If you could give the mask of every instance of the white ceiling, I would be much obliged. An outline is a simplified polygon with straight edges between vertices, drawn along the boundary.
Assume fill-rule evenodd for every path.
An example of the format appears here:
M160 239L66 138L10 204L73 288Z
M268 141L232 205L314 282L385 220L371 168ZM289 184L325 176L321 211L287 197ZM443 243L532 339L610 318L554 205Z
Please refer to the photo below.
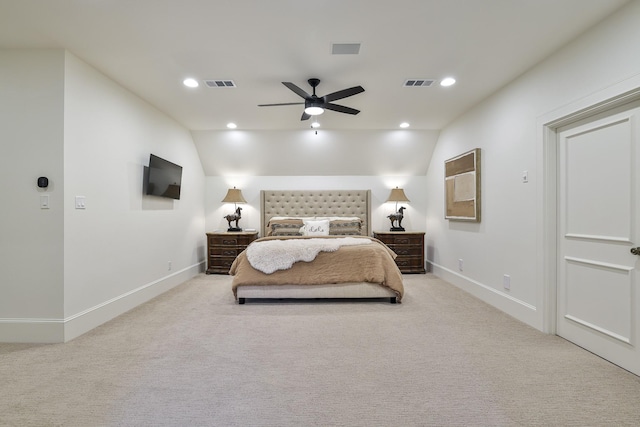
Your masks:
M311 92L305 80L318 76L322 81L316 92L321 95L361 84L366 92L337 102L363 111L356 116L327 111L318 119L324 129L395 129L401 121L409 121L413 129L440 129L457 116L629 1L619 0L251 0L0 0L0 48L65 48L194 131L224 129L228 121L237 122L239 129L307 129L310 123L300 121L303 106L257 107L261 103L296 102L302 100L280 83L288 80ZM407 78L440 78L453 75L459 83L452 87L405 88L401 86ZM202 79L233 79L237 89L185 88L181 82L186 77ZM331 55L331 43L362 43L359 55Z

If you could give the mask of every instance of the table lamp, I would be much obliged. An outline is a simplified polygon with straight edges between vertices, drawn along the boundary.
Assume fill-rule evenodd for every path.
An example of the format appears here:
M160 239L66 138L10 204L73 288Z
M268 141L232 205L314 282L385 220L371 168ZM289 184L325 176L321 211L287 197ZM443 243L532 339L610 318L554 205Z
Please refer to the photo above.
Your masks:
M236 189L235 186L233 189L229 189L226 195L221 202L226 203L234 203L235 213L224 216L224 217L228 222L228 232L236 232L243 230L238 226L238 222L241 218L241 212L242 208L237 206L238 203L246 203L246 201L243 197L240 189ZM235 228L230 224L235 221Z
M405 194L403 189L397 187L394 189L392 189L390 194L386 202L396 202L395 211L396 212L386 217L391 220L391 226L390 231L405 231L401 224L403 217L403 212L406 207L400 207L398 210L398 202L409 202L409 200Z

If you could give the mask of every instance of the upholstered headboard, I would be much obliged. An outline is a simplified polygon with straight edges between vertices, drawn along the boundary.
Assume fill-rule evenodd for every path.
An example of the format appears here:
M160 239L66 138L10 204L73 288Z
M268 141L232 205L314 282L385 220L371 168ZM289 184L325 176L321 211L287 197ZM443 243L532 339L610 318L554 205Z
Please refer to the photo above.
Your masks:
M331 216L360 217L363 222L362 226L363 234L371 235L371 190L261 190L261 237L266 235L266 226L271 218L277 216L305 217L320 216Z

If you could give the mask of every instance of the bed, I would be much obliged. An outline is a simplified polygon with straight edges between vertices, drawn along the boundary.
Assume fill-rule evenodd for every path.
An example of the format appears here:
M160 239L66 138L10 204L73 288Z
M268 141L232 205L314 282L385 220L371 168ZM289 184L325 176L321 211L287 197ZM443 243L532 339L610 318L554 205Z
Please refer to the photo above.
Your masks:
M370 190L315 190L311 191L289 190L262 190L261 195L261 237L236 258L229 272L233 276L232 289L238 303L243 304L250 299L355 299L386 298L392 303L401 302L404 292L401 273L394 261L395 255L386 245L371 236ZM317 254L312 261L295 262L291 267L276 269L270 263L281 256L283 247L289 249L312 244L329 247L328 250L313 248ZM267 264L255 268L250 261L252 255L254 259L261 259ZM316 225L328 226L331 234L326 236L326 230L315 230ZM301 224L305 235L300 235Z

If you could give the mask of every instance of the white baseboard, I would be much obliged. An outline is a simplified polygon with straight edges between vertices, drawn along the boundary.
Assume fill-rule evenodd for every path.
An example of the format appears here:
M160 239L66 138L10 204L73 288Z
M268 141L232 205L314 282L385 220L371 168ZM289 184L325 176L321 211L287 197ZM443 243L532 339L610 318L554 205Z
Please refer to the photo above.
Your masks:
M0 342L9 343L59 343L64 341L64 319L53 319L5 318L0 320Z
M59 343L69 341L173 288L191 278L204 270L204 261L185 268L155 281L146 284L126 293L76 314L62 319L35 319L31 318L0 319L0 342L25 343Z
M541 330L539 315L535 306L514 297L504 292L476 281L435 263L428 261L431 268L430 272L474 296L488 304L537 329Z

